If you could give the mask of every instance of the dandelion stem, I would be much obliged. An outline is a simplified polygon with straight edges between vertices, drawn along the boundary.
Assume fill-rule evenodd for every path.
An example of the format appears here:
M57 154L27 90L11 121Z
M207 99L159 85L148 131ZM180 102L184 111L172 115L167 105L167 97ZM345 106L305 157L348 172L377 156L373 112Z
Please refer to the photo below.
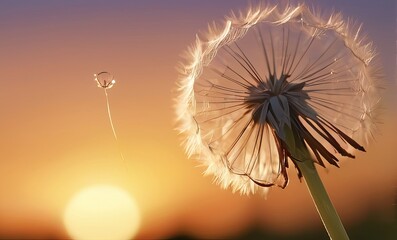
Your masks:
M327 231L330 238L340 240L349 239L345 229L331 201L321 180L312 160L307 160L302 162L296 161L297 165L301 171L306 183L312 198L316 206L318 212Z
M109 101L108 96L106 89L105 87L104 90L106 98L106 102L108 115L111 127L114 137L116 141L118 140L117 137L113 123L111 114Z
M297 160L293 160L301 172L304 178L309 191L325 228L330 238L330 239L343 240L348 240L349 238L345 229L329 197L318 173L314 165L314 162L307 148L301 139L294 135L290 129L285 129L287 134L287 144L291 153Z
M106 87L105 89L104 87L105 97L106 95L106 100L107 110L108 116L110 123L114 138L117 144L117 146L119 150L120 156L124 164L126 169L128 169L126 160L125 159L121 150L120 151L120 147L117 136L113 123L111 114L109 100Z

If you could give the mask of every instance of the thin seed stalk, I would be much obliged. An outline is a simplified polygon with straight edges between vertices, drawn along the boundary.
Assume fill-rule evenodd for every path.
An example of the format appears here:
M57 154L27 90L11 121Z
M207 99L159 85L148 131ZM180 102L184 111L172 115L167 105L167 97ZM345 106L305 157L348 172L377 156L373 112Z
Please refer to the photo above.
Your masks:
M325 228L330 238L336 240L348 240L349 238L336 210L333 205L328 195L320 177L314 165L314 162L307 148L304 144L287 126L284 130L286 131L286 138L289 151L292 156L297 159L293 160L302 173L311 196Z

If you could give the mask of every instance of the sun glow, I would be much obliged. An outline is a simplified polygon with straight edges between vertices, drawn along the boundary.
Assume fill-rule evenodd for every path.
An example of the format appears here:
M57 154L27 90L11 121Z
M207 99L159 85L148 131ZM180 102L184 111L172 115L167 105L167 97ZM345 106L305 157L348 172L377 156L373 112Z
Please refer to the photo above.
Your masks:
M139 211L136 203L128 193L121 189L116 187L104 185L100 185L84 189L76 194L70 201L64 213L64 223L68 233L74 240L104 239L125 240L130 239L136 234L139 227L140 220Z

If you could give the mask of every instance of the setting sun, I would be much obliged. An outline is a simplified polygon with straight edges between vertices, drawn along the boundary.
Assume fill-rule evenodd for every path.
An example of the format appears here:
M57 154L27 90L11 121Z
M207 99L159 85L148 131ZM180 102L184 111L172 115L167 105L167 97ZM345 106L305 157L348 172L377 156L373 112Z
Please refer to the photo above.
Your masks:
M77 193L70 201L65 210L64 219L65 226L70 236L76 240L101 239L116 239L123 240L132 238L138 230L140 219L138 208L135 202L128 193L121 189L113 186L100 185L87 188Z

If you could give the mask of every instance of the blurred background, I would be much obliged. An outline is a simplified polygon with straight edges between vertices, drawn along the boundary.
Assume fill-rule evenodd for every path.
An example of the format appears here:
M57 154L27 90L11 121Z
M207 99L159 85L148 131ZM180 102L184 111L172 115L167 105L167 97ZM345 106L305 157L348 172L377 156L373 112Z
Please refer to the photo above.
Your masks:
M272 188L266 200L263 196L243 196L215 185L211 176L204 176L197 162L187 159L181 146L179 137L175 131L173 101L178 74L176 67L184 52L195 40L196 33L206 31L208 23L221 21L233 10L245 10L250 1L170 0L114 0L57 1L43 0L28 1L18 0L1 0L0 5L0 64L2 85L0 89L0 239L71 239L70 229L65 227L65 212L71 200L81 191L99 185L109 185L124 191L137 202L139 227L133 239L326 239L327 236L304 183L300 183L292 168L287 189ZM352 239L395 239L397 235L397 163L394 144L397 132L396 85L396 2L387 0L313 0L309 2L327 11L334 9L362 23L364 30L377 48L385 73L385 89L380 131L365 153L357 153L356 159L343 161L340 169L332 167L319 170L325 185ZM108 119L104 91L96 86L92 75L102 71L110 71L118 82L108 91L113 120L119 141L115 143ZM126 160L120 158L120 149Z

